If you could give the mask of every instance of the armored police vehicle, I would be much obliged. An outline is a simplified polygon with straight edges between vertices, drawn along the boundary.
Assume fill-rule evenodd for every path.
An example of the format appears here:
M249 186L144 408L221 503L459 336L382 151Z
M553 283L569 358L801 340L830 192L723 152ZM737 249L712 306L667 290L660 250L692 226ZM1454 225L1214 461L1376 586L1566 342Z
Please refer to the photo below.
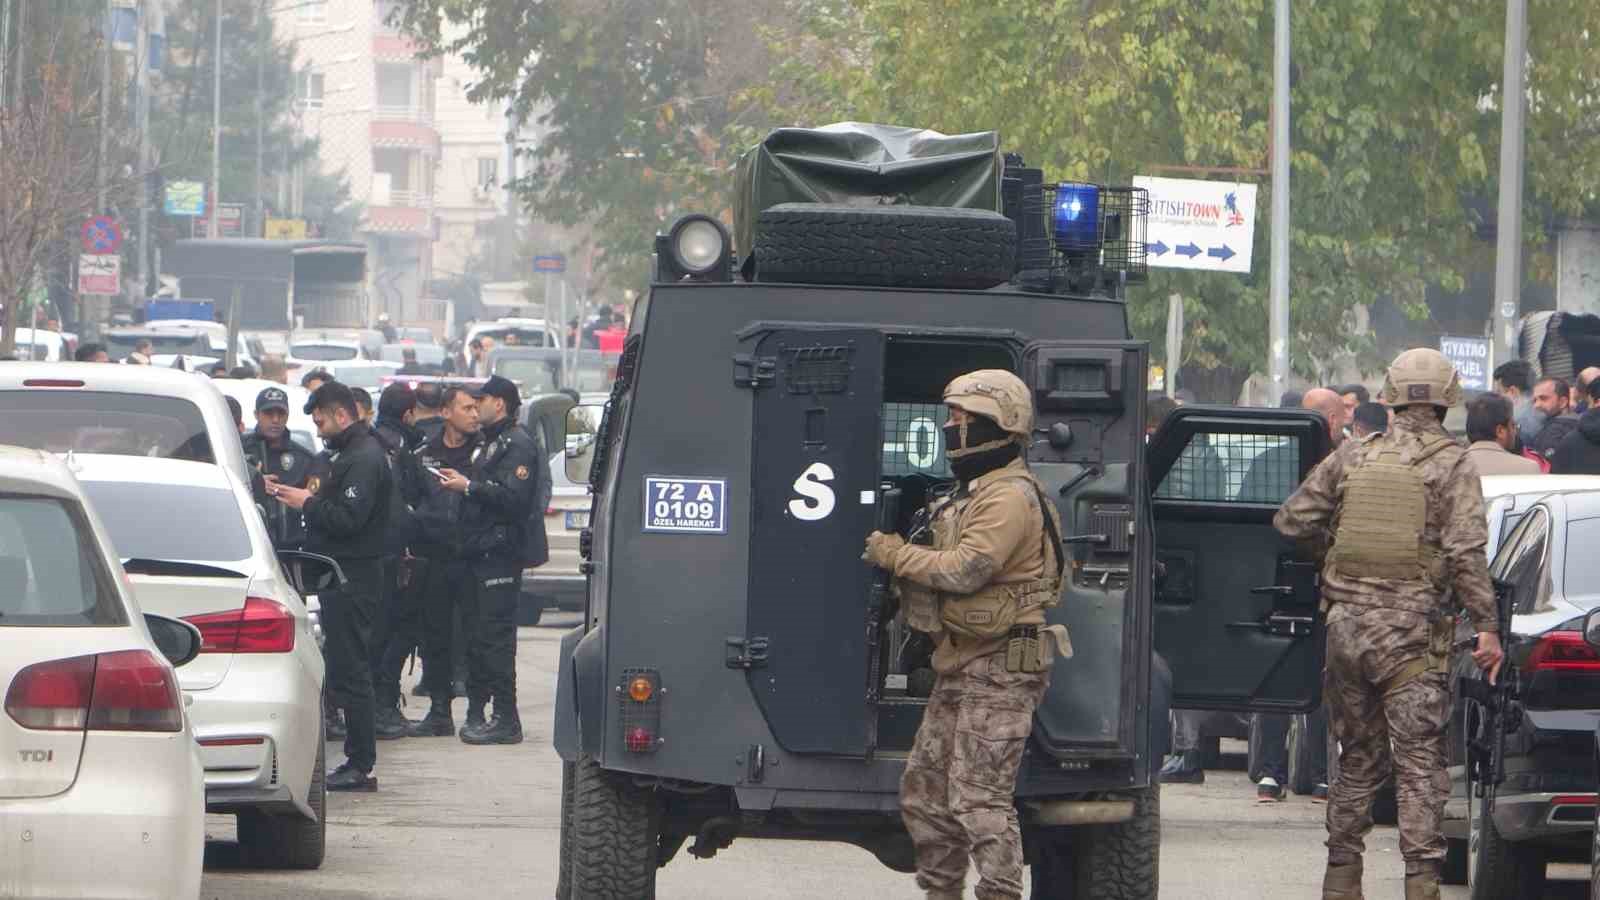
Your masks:
M1147 343L1130 338L1123 291L1145 277L1144 222L1150 199L1136 188L1048 183L987 133L959 136L855 124L776 131L741 162L735 235L709 216L688 215L657 239L653 285L636 309L613 390L586 451L568 460L588 467L593 517L580 539L587 582L584 624L562 642L553 741L564 762L559 897L634 899L653 896L656 871L681 852L707 859L739 837L842 841L861 846L898 871L913 871L913 848L898 816L898 783L933 680L927 639L908 628L861 551L874 527L905 533L926 498L952 479L941 445L942 389L956 374L993 367L1014 371L1030 386L1039 416L1028 459L1060 510L1068 571L1050 621L1068 626L1075 654L1056 663L1015 788L1035 898L1153 898L1158 894L1159 766L1167 747L1169 706L1303 713L1318 702L1322 649L1314 573L1272 530L1272 513L1326 449L1326 425L1308 411L1184 407L1146 440Z

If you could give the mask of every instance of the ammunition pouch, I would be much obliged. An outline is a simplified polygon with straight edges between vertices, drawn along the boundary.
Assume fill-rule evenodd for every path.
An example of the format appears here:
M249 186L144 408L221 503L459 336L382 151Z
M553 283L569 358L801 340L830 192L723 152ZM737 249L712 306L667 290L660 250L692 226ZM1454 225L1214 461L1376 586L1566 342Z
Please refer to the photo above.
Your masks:
M1011 672L1035 673L1049 670L1056 658L1072 658L1073 649L1065 626L1018 625L1009 630L1006 650L1006 671Z

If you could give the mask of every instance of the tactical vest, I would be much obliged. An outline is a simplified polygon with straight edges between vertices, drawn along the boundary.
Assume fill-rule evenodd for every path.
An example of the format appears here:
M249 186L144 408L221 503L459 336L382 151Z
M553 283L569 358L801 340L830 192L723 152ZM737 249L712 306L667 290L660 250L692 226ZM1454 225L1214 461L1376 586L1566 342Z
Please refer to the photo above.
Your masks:
M1396 447L1391 441L1379 439L1363 450L1360 464L1345 476L1339 522L1330 553L1330 565L1343 577L1423 581L1437 586L1442 580L1442 558L1439 550L1422 540L1427 521L1427 490L1420 467L1422 463L1454 442L1442 436L1420 448Z
M1003 584L991 584L970 595L945 594L905 579L898 580L906 622L913 628L937 637L945 631L965 639L987 640L1006 636L1016 624L1043 624L1043 610L1059 605L1065 562L1058 528L1043 490L1033 474L1025 471L996 478L986 489L1010 480L1025 481L1036 494L1044 521L1041 537L1044 559L1056 558L1056 576L1032 581ZM974 497L964 487L952 495L936 499L929 507L934 550L951 550L959 546L967 512Z

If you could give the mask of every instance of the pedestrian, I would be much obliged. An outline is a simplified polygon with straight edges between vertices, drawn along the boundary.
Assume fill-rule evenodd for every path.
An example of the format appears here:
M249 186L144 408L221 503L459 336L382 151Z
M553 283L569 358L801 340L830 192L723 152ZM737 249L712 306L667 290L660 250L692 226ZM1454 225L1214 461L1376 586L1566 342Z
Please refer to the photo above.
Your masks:
M378 739L404 738L411 723L400 712L400 679L406 658L411 656L418 644L421 626L419 602L421 567L408 551L413 532L412 511L419 501L420 490L414 453L422 441L414 426L415 396L409 385L397 382L387 386L380 396L378 414L373 429L374 437L383 448L394 484L391 501L384 561L385 591L375 622L372 646L376 711L375 728Z
M1449 360L1433 349L1412 349L1396 357L1387 374L1381 399L1397 411L1390 431L1364 442L1348 442L1319 464L1275 515L1276 529L1323 562L1321 588L1327 638L1323 696L1341 755L1326 814L1328 855L1323 887L1323 900L1356 900L1362 896L1362 861L1373 796L1392 765L1399 799L1400 850L1406 864L1406 900L1436 900L1446 845L1440 826L1451 783L1446 771L1446 727L1450 717L1449 650L1455 627L1454 603L1464 608L1478 637L1473 661L1494 680L1503 657L1485 552L1487 528L1480 478L1465 451L1442 426L1445 414L1460 398L1459 377Z
M1466 428L1469 445L1466 456L1479 476L1517 474L1525 475L1540 474L1539 464L1515 451L1517 435L1511 402L1500 394L1482 393L1468 403Z
M242 417L242 404L234 397L227 394L224 398L228 405L237 430L241 437L245 434L245 428Z
M1260 747L1260 764L1263 775L1257 784L1256 803L1282 802L1286 797L1285 787L1290 784L1288 742L1293 716L1286 714L1258 713L1253 724ZM1304 721L1305 731L1300 738L1311 748L1312 771L1310 775L1312 787L1311 799L1315 803L1326 802L1329 792L1327 766L1327 712L1325 705L1307 714Z
M1014 373L1001 370L981 370L956 377L944 390L949 419L943 429L947 457L962 489L932 506L933 546L906 543L899 535L871 532L863 557L896 577L912 627L936 636L933 666L937 678L900 782L902 818L916 848L917 884L933 898L960 897L970 855L978 870L977 896L987 898L1021 898L1023 852L1014 798L1015 781L1036 708L1048 684L1055 648L1065 649L1065 628L1045 625L1045 609L1058 603L1063 566L1058 512L1027 465L1024 450L1032 439L1034 413L1030 391ZM944 599L937 606L931 591Z
M303 512L307 528L307 549L333 558L344 572L345 583L320 594L329 701L344 711L347 732L344 745L346 760L325 779L328 791L373 791L377 789L373 696L370 660L371 628L383 586L382 559L391 488L389 466L369 427L359 420L351 388L331 381L318 389L305 404L332 456L331 471L316 493L279 484L267 488L282 504Z
M260 359L260 377L265 380L271 381L281 384L287 384L287 365L285 359L279 354L267 354Z
M1588 390L1590 384L1600 377L1600 367L1588 367L1578 372L1577 381L1574 392L1575 396L1573 405L1574 411L1581 414L1585 412L1593 405L1589 400Z
M1350 429L1351 436L1359 440L1388 429L1391 416L1390 410L1381 404L1363 400L1353 411Z
M1340 396L1345 407L1347 422L1352 418L1357 407L1362 404L1370 402L1370 394L1366 387L1358 383L1352 383L1339 388L1337 392Z
M1514 417L1518 427L1521 441L1524 445L1530 442L1542 422L1532 403L1534 372L1531 364L1524 360L1516 359L1502 364L1494 370L1493 375L1495 392L1500 393L1513 403Z
M146 355L137 351L133 351L124 359L124 364L133 365L151 365L150 358Z
M479 444L478 401L463 387L451 387L443 391L441 426L416 454L420 491L417 506L417 536L413 543L413 554L426 561L424 589L422 593L422 683L432 703L426 717L408 728L410 737L451 736L456 734L451 707L459 617L462 621L459 633L472 634L477 598L471 562L462 558L463 494L444 489L441 472L469 472ZM480 730L484 724L482 700L470 694L466 725Z
M255 426L241 441L248 464L271 483L317 492L328 471L326 461L291 438L287 426L289 411L288 394L282 388L268 387L257 393L254 410ZM302 550L306 534L305 522L301 512L279 504L266 504L266 525L275 550Z
M89 342L80 345L74 353L74 360L78 362L105 363L111 362L109 354L105 346L96 342Z
M402 365L395 374L402 375L420 375L429 374L429 368L418 363L418 355L414 347L407 346L402 349Z
M415 398L413 425L424 442L433 438L442 430L444 424L443 413L443 387L437 382L424 382L418 384L414 392Z
M155 353L153 342L148 338L142 338L137 341L133 352L141 355L147 361Z
M371 425L374 415L374 409L371 395L365 388L353 387L352 393L356 403L360 420Z
M516 703L515 667L517 602L524 567L545 561L530 559L529 545L542 542L543 512L534 508L545 466L538 457L532 436L515 421L522 404L515 384L502 376L492 376L474 394L478 401L481 441L468 471L451 468L441 469L443 488L463 494L462 523L463 558L473 563L477 621L471 633L468 666L468 698L486 706L492 699L493 717L483 728L464 727L460 738L467 744L518 744L524 739Z
M301 380L301 386L309 392L314 393L324 384L332 380L332 375L324 368L314 368L303 376Z
M1578 427L1578 416L1571 411L1570 398L1571 389L1567 382L1560 378L1545 378L1535 384L1533 394L1533 407L1543 418L1543 423L1532 438L1527 441L1527 448L1548 460L1562 440Z
M1556 447L1550 458L1551 472L1555 474L1600 474L1600 404L1600 377L1588 381L1587 389L1591 406L1579 419L1577 428Z

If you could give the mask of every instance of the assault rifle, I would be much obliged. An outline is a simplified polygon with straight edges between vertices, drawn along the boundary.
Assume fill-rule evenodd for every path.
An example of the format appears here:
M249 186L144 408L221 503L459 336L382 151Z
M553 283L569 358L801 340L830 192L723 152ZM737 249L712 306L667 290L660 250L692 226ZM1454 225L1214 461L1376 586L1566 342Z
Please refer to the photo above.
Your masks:
M1518 699L1520 694L1519 675L1508 654L1502 663L1494 685L1489 682L1487 672L1457 678L1461 695L1478 706L1480 711L1475 724L1463 713L1463 725L1467 732L1467 770L1477 797L1483 800L1485 812L1493 813L1497 787L1505 780L1504 757L1506 735L1521 726L1522 709ZM1511 621L1511 585L1495 578L1493 582L1499 636L1503 645L1508 649ZM1455 644L1456 649L1476 648L1477 635Z
M866 617L866 644L869 655L868 678L866 689L867 716L866 729L866 759L872 760L878 740L878 702L882 693L884 647L880 647L884 616L891 598L892 573L882 568L875 570ZM901 488L889 488L881 491L877 512L877 530L885 534L896 533L902 496Z

